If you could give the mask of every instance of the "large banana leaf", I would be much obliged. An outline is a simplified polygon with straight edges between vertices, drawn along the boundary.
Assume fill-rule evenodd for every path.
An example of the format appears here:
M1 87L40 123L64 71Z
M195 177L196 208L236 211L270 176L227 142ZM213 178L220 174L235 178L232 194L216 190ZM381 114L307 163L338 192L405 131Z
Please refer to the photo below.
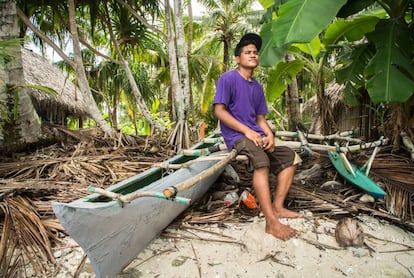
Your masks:
M347 104L352 106L360 104L359 103L356 97L360 94L359 90L361 87L365 87L365 79L363 75L366 67L372 58L374 54L375 50L373 44L367 43L355 46L352 51L348 50L343 50L344 54L343 52L339 57L338 61L345 65L339 70L335 74L337 82L345 85L344 95L344 99Z
M375 0L348 0L346 4L340 9L337 16L345 18L360 12L373 4L374 4Z
M260 33L260 34L263 40L262 47L260 53L261 53L259 59L260 65L264 67L271 67L273 66L282 60L285 54L289 48L289 44L278 48L274 48L272 45L272 37L273 37L271 29L272 24L271 23L267 23L262 26L262 29Z
M291 83L292 78L296 76L303 68L304 62L300 60L294 60L286 63L282 62L278 64L276 68L269 71L268 80L266 90L266 97L269 102L273 102L285 91L287 86Z
M341 61L345 65L341 69L336 72L336 78L339 83L351 82L355 84L360 86L364 86L365 82L363 74L366 67L371 59L372 59L374 50L372 44L361 44L354 47L352 51L348 53L347 57L343 58L341 55L340 60L346 60L349 62Z
M296 47L297 48L304 53L311 55L314 58L316 58L320 52L322 47L322 44L319 38L320 37L315 37L312 41L308 43L296 44L292 44L292 47Z
M410 62L410 51L412 44L409 30L397 20L390 19L379 21L374 32L367 34L368 40L376 45L376 54L370 62L365 71L366 76L368 80L367 85L367 89L373 102L375 103L384 102L403 102L407 101L414 91L414 67Z
M296 43L304 43L309 42L331 23L339 10L347 1L345 0L317 0L291 0L280 6L279 12L279 17L273 21L272 30L274 47L279 47L287 44Z
M353 20L347 21L343 19L339 19L328 27L325 34L324 41L324 45L330 45L335 44L339 41L345 39L350 42L359 40L365 36L365 34L374 31L376 25L379 20L379 18L371 16L364 16Z

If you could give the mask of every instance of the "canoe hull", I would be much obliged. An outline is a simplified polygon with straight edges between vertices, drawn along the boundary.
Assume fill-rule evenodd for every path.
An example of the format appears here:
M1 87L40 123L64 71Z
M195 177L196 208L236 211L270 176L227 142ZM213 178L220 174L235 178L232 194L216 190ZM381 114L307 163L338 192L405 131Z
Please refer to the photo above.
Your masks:
M119 201L99 202L88 202L80 199L70 203L52 203L52 207L60 222L67 232L82 248L90 260L97 277L114 277L125 267L180 214L186 209L188 205L158 198L150 197L142 197L134 200L130 203L122 205ZM140 190L161 192L166 188L189 179L211 167L218 162L213 160L196 163L187 168L181 169L154 182ZM225 166L207 178L202 180L187 190L177 195L188 198L194 201L202 197L223 171ZM129 179L130 181L139 180L141 176L145 176L145 172Z

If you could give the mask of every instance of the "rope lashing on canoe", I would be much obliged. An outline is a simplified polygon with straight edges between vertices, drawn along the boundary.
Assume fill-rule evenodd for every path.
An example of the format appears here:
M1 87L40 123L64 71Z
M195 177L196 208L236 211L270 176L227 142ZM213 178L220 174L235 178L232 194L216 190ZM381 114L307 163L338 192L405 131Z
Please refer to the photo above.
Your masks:
M227 153L225 154L215 154L208 156L204 157L200 157L196 159L184 163L176 164L171 164L163 162L154 164L155 167L157 167L165 169L176 169L187 168L193 164L205 161L221 160L224 158L229 154ZM237 155L234 159L234 160L239 161L245 161L249 158L245 155Z
M314 152L310 147L307 139L303 131L298 128L297 130L297 134L299 139L302 144L303 149L307 152L309 156L311 156L315 158L319 158L320 156L321 155L317 152Z
M225 153L211 154L217 152L227 150L227 146L224 144L217 144L213 146L206 148L192 150L194 149L184 150L180 153L185 156L194 156L199 157L184 163L177 163L171 164L167 162L163 162L154 164L155 167L166 169L176 169L187 168L193 164L204 161L221 160L229 154ZM248 157L244 155L239 155L234 159L237 161L243 161L248 160ZM216 137L212 139L217 139Z
M237 152L234 148L232 151L226 154L226 156L222 157L221 156L221 160L206 170L185 181L174 186L175 188L171 187L173 186L167 188L163 190L163 193L167 199L168 198L174 197L174 194L177 194L177 191L180 192L190 188L202 180L216 173L217 169L224 167L227 164L237 156Z
M120 194L100 188L96 187L88 187L88 191L93 193L97 193L106 197L108 197L114 200L120 201L122 203L130 203L134 200L138 198L145 197L154 197L168 200L188 205L191 203L191 199L186 198L178 196L172 197L173 198L166 197L163 193L151 191L138 191L124 195Z
M208 155L212 153L224 150L227 150L227 148L225 144L218 144L211 146L211 147L199 149L190 149L181 151L181 154L185 156L201 156Z
M387 139L382 136L377 141L371 142L362 142L359 144L360 148L360 150L364 150L370 148L381 146L388 144L389 139Z

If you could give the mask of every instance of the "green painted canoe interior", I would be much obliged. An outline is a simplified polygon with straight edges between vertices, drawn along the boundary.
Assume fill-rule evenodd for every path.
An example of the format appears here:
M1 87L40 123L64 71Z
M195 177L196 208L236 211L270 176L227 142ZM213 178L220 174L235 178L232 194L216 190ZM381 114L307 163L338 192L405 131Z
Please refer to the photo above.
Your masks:
M173 173L177 170L154 167L147 170L141 174L137 175L135 179L128 179L124 181L119 182L113 191L113 192L124 195L128 194L144 187L160 179ZM180 164L199 158L196 156L190 156L178 155L168 161L170 165L171 164ZM93 194L83 198L83 201L90 202L108 202L112 200L112 199L102 196L97 196ZM205 143L201 144L195 148L191 148L194 150L208 148L214 145L216 145L212 143Z

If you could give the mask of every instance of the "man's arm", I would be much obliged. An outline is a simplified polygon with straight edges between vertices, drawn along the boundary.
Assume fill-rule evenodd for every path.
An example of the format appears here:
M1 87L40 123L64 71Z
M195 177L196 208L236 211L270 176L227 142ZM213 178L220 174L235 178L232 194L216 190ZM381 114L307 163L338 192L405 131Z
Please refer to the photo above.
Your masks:
M228 127L241 133L245 135L245 137L249 139L254 142L257 146L261 146L263 145L263 141L260 134L251 129L247 126L240 122L231 115L228 111L225 105L220 103L214 105L214 113L217 118L224 124Z

